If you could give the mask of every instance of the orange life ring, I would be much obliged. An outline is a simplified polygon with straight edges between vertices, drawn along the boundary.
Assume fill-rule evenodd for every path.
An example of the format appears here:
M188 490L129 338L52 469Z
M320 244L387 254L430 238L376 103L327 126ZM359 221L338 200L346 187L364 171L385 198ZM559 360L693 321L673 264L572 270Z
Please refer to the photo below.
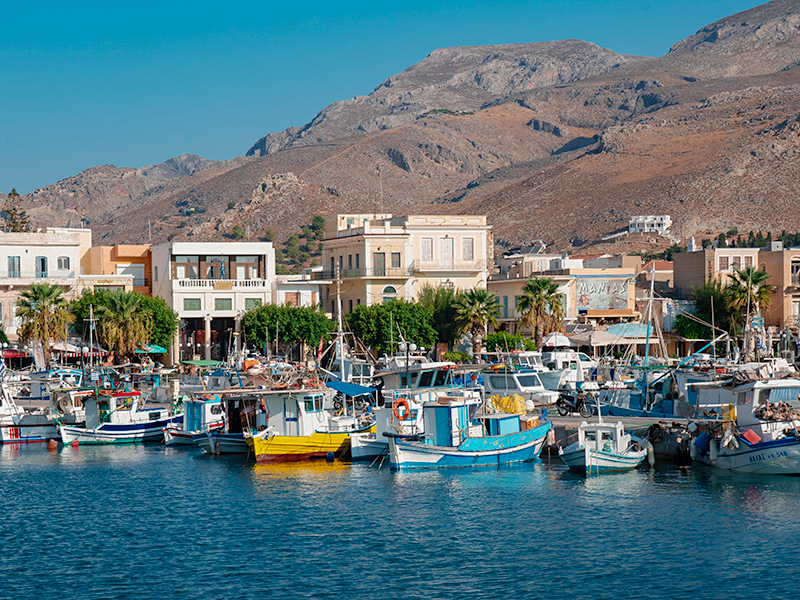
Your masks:
M262 412L266 413L267 412L264 399L263 398L260 398L260 404Z
M394 403L393 412L394 417L398 420L401 421L407 420L410 416L410 406L407 400L401 399ZM401 407L405 407L405 412L401 415L398 409Z

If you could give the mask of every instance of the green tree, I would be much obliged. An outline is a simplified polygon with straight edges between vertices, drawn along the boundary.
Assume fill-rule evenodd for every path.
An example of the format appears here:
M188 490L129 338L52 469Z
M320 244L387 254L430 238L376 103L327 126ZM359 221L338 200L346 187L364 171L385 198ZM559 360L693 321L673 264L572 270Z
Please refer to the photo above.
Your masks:
M517 350L521 347L525 350L535 350L535 345L533 341L523 337L519 334L513 334L503 331L494 332L486 336L485 344L488 352L493 352L498 350L502 352Z
M319 215L315 215L312 220L311 228L317 231L323 230L325 226L326 222L325 218Z
M279 343L295 343L302 342L315 347L323 337L327 337L334 328L334 324L319 307L298 307L285 305L265 304L244 312L241 323L243 332L248 343L262 347L267 339L271 343L275 342L276 330Z
M245 238L246 234L243 228L238 225L234 225L231 236L235 240L241 240Z
M277 264L276 267L276 274L281 275L285 275L290 274L290 271L286 265L281 264Z
M64 289L60 286L44 283L42 284L32 284L29 289L22 292L16 304L17 308L17 316L20 320L19 337L23 343L39 342L43 345L45 363L49 365L51 353L50 346L51 341L66 341L68 327L74 320L74 316L69 310L67 301L63 297Z
M275 232L271 229L267 229L265 232L264 236L264 240L268 242L273 242L276 236Z
M772 286L765 282L770 276L765 271L748 266L742 269L734 267L728 275L730 282L725 288L725 300L728 307L743 316L749 314L758 314L761 308L767 309L771 301Z
M149 296L141 294L139 305L142 311L150 315L151 323L149 342L169 349L174 340L174 337L179 325L179 320L178 315L167 303L163 298L156 296Z
M456 303L457 316L456 320L459 336L469 330L473 339L473 356L478 359L481 352L483 339L486 333L487 324L498 326L497 316L500 312L500 305L496 294L486 289L480 288L474 288L465 291Z
M680 315L676 318L675 331L680 336L691 339L712 339L718 335L720 330L729 332L732 336L737 334L739 325L737 312L730 309L726 299L725 286L721 282L715 280L706 282L702 285L695 287L692 292L692 296L695 302L695 311L692 316ZM709 326L703 324L697 321L702 321L709 324L713 323L718 331L713 332Z
M363 305L356 307L354 311L346 316L347 327L367 345L372 347L379 355L384 353L392 354L401 338L401 334L407 342L414 343L419 347L430 348L437 342L437 333L433 323L433 309L401 299L399 300L369 306ZM393 338L395 348L390 344Z
M98 341L108 349L114 351L118 356L131 355L135 350L143 347L149 343L151 332L151 316L148 310L142 306L141 301L142 295L134 292L128 292L121 290L114 290L104 295L103 302L96 307Z
M456 304L462 294L453 287L435 286L425 284L420 291L418 299L419 304L432 311L433 325L437 332L439 342L447 343L449 348L453 346L459 336L456 320L457 314Z
M724 233L720 233L718 237L718 248L726 248L728 247L726 234Z
M29 219L25 211L20 208L20 196L16 189L12 188L8 195L8 200L2 209L5 213L5 227L8 232L26 232L30 230Z
M517 308L521 314L520 323L523 330L529 327L532 330L537 349L541 349L543 339L545 334L560 329L564 316L564 296L560 293L558 284L551 277L531 277L522 288L522 293Z

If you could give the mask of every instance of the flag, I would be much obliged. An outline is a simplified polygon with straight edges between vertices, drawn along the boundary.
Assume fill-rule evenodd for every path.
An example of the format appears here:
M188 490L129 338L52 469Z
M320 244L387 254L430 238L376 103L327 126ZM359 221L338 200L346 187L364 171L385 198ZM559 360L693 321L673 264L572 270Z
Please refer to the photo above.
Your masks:
M766 347L762 338L761 337L757 337L757 346L760 351L766 351Z
M1 381L5 380L7 372L6 364L5 363L4 358L0 357L0 381Z

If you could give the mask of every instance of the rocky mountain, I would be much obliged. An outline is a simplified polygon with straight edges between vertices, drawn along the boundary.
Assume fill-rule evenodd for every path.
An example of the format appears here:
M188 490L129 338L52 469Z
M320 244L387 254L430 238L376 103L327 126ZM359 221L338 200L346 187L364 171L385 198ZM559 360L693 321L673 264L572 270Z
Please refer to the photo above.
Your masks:
M187 156L143 169L97 167L24 197L25 207L40 226L88 219L100 243L140 242L170 239L219 239L238 225L254 240L270 227L284 239L310 222L313 215L360 211L488 213L500 247L542 238L552 249L609 248L597 239L626 225L633 214L671 214L679 236L727 229L800 231L800 214L795 208L800 178L800 3L777 0L708 25L658 58L624 56L578 40L437 50L418 64L386 80L370 94L325 107L309 125L262 137L244 157L220 163Z

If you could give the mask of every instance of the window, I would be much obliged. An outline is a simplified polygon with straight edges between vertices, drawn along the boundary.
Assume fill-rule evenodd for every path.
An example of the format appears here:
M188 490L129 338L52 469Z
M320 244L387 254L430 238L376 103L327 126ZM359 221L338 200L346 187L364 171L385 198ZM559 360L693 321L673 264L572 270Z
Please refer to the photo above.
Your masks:
M57 268L60 270L70 270L70 258L65 256L61 256L63 257L58 257L57 262Z
M391 255L391 267L394 268L400 268L401 266L401 253L397 252L392 252Z
M259 298L245 298L245 309L247 310L256 309L262 305L262 300Z
M434 371L422 371L418 387L430 387L433 381Z
M351 313L353 312L353 300L351 299L347 302L349 302L349 308L348 312Z
M299 307L301 304L301 292L286 292L284 295L284 305L289 306Z
M800 286L800 261L792 261L791 266L791 285L796 286L796 287Z
M335 277L335 260L333 256L331 256L330 259L330 265L331 277Z
M228 311L232 310L232 298L215 298L215 310L220 311Z
M360 299L356 299L357 306L360 306L361 304L361 299L359 298Z
M20 264L20 257L16 256L8 256L8 277L13 277L17 278L21 277Z
M504 296L503 299L503 306L504 318L508 318L508 296Z
M230 279L230 266L228 257L224 256L208 256L206 259L206 279Z
M184 298L183 303L183 309L186 311L198 311L202 310L201 302L201 298Z
M719 270L727 270L729 267L729 258L726 256L722 256L720 257L719 258Z
M158 266L154 266L156 267L153 267L153 271L154 281L158 281Z
M475 258L475 242L474 238L470 237L462 238L462 262L469 263L474 262Z
M741 257L739 256L733 256L732 259L732 267L737 269L741 268Z
M47 278L48 274L48 261L47 257L40 257L35 257L35 277L40 278Z
M258 279L258 256L236 256L236 279L239 280Z
M348 269L352 269L353 267L353 256L354 255L350 254L348 256Z
M387 286L383 288L382 294L383 298L382 297L383 303L391 302L396 300L397 291L394 286Z
M176 279L199 279L199 256L175 256L176 270Z
M433 262L433 238L427 237L423 237L420 241L420 260L423 262Z
M378 277L382 277L386 275L385 256L385 252L373 252L373 276Z
M745 256L744 259L744 263L745 267L752 267L753 265L753 257L751 256Z
M361 254L357 253L355 255L355 267L356 269L360 269L360 255Z

